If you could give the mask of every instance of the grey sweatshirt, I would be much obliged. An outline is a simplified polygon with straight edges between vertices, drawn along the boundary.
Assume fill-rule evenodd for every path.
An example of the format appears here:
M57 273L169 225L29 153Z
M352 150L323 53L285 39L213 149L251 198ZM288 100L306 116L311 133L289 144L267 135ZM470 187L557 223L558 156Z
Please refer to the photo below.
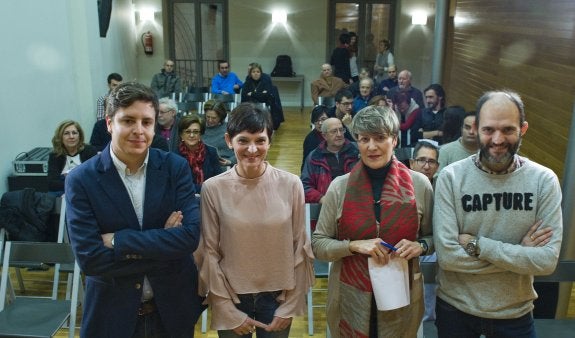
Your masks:
M447 166L439 175L436 184L433 224L434 241L439 264L437 280L439 284L437 293L440 298L463 312L485 318L507 319L520 317L533 309L533 300L537 297L532 285L534 275L545 275L553 272L557 263L562 237L561 189L556 175L549 169L527 159L522 166L509 174L499 175L489 174L477 168L473 162L475 155ZM530 227L539 220L543 220L541 227L550 227L554 230L551 241L543 247L523 247L520 242ZM479 257L469 256L458 242L458 235L464 233L478 236Z

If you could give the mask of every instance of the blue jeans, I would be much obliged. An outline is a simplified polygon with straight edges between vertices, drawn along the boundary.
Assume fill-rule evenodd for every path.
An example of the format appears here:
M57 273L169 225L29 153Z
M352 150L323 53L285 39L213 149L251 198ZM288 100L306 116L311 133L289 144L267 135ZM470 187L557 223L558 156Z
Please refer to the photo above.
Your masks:
M489 338L535 338L536 336L532 314L528 313L518 318L510 319L491 319L474 316L463 312L450 305L438 297L436 301L436 319L435 324L437 328L439 338L446 338L450 337L457 338L478 338L482 334Z
M281 291L276 291L274 292L265 292L259 293L238 295L240 302L239 304L235 304L238 309L245 313L250 317L265 324L270 324L273 320L276 309L278 308L280 304L276 299L281 293ZM261 328L256 328L256 336L259 338L288 338L291 325L289 327L281 331L269 332ZM225 338L252 337L252 334L238 335L232 330L219 330L217 335L221 338Z

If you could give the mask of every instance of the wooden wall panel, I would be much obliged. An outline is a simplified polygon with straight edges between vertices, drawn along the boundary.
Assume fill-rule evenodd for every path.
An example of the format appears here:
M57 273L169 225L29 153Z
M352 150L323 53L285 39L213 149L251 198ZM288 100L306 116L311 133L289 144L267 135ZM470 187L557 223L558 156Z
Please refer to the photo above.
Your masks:
M520 150L521 154L553 169L559 177L563 177L564 161L575 96L575 0L456 0L454 16L449 18L444 81L449 104L460 104L471 110L484 91L507 88L517 91L522 97L526 107L526 113L529 128Z

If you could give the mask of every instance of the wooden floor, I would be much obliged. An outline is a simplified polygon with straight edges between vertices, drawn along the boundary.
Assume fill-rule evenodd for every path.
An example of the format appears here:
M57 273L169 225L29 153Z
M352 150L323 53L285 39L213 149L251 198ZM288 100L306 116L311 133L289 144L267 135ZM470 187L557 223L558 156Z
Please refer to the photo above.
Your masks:
M274 135L272 141L272 145L268 157L269 162L274 166L293 173L299 176L301 163L303 139L309 131L309 111L312 109L306 109L304 113L300 113L298 109L288 109L285 113L286 120ZM24 272L24 280L30 294L51 292L51 285L48 280L49 274L45 272ZM325 312L323 308L319 307L314 309L314 328L316 337L325 337ZM307 320L307 316L295 318L290 333L290 337L308 337ZM217 336L216 331L209 331L204 334L200 332L200 322L197 322L195 336L212 338ZM575 288L571 296L568 314L570 318L575 318ZM314 293L314 303L319 304L325 304L325 290L318 293ZM318 279L316 282L316 287L325 289L327 284L325 279ZM68 331L64 328L55 336L63 338L67 337ZM14 285L17 285L14 277L13 279ZM78 330L75 337L79 337Z

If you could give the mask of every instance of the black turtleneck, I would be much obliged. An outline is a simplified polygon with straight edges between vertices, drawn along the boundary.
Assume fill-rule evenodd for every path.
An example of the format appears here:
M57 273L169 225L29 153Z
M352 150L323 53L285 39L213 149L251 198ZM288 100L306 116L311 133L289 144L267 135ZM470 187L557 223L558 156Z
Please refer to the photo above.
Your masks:
M391 160L385 166L381 168L375 169L370 168L364 165L368 176L370 180L372 188L373 199L374 203L374 211L376 219L379 223L380 219L381 205L379 201L381 197L382 190L385 179L389 171Z

